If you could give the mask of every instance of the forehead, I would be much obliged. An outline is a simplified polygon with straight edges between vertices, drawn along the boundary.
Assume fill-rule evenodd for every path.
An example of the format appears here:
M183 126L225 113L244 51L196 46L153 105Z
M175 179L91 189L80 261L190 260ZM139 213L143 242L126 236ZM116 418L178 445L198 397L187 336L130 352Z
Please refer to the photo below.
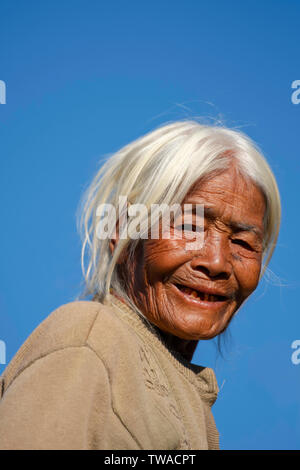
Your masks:
M260 189L251 180L247 179L238 172L235 167L231 167L230 169L201 180L197 181L190 190L183 202L186 203L204 204L204 208L208 209L208 213L214 214L218 217L222 217L225 221L256 225L259 229L263 230L263 221L265 210L265 199Z

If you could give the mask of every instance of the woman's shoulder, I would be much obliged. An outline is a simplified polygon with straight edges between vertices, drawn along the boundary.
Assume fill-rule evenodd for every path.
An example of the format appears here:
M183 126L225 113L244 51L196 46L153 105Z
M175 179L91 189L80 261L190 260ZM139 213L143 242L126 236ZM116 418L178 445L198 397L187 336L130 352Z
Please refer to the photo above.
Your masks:
M106 305L96 301L74 301L61 305L50 313L38 326L30 335L22 345L8 365L2 375L2 387L7 388L17 375L37 360L46 356L54 352L68 348L90 348L101 360L106 358L110 362L109 357L113 352L119 340L122 349L122 344L130 342L132 345L132 334L125 325L115 313L114 309L110 305Z

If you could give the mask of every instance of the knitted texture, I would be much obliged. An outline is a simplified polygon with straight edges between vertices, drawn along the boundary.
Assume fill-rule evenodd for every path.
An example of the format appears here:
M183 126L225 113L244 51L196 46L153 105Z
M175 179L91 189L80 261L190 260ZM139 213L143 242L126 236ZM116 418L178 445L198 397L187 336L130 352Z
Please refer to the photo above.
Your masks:
M152 450L219 449L219 438L211 408L217 397L218 387L213 369L191 364L175 352L170 350L160 337L159 332L115 296L110 296L110 300L103 304L96 301L77 301L63 305L51 313L32 333L18 351L0 378L0 449L95 449L124 450L141 449Z

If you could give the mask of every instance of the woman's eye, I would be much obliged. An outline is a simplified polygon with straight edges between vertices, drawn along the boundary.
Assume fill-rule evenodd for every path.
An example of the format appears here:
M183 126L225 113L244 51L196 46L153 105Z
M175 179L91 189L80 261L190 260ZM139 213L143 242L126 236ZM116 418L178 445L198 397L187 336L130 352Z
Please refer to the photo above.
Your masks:
M246 241L239 239L234 239L233 238L232 243L237 244L242 247L248 250L254 251L253 250L253 249Z
M180 224L182 225L177 225L175 228L178 230L185 232L185 231L194 232L200 232L201 230L199 226L192 224Z

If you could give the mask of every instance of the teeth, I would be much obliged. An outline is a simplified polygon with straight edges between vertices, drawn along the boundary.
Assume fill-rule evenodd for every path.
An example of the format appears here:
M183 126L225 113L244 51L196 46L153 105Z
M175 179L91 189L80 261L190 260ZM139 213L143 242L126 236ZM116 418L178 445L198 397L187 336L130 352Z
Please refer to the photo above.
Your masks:
M190 295L192 291L193 290L187 287L185 287L184 290L184 292Z
M219 301L218 296L216 296L212 294L205 293L196 291L196 290L183 286L185 287L181 287L181 290L187 294L194 298L200 298L200 300L205 301L209 301L213 302L214 301Z

